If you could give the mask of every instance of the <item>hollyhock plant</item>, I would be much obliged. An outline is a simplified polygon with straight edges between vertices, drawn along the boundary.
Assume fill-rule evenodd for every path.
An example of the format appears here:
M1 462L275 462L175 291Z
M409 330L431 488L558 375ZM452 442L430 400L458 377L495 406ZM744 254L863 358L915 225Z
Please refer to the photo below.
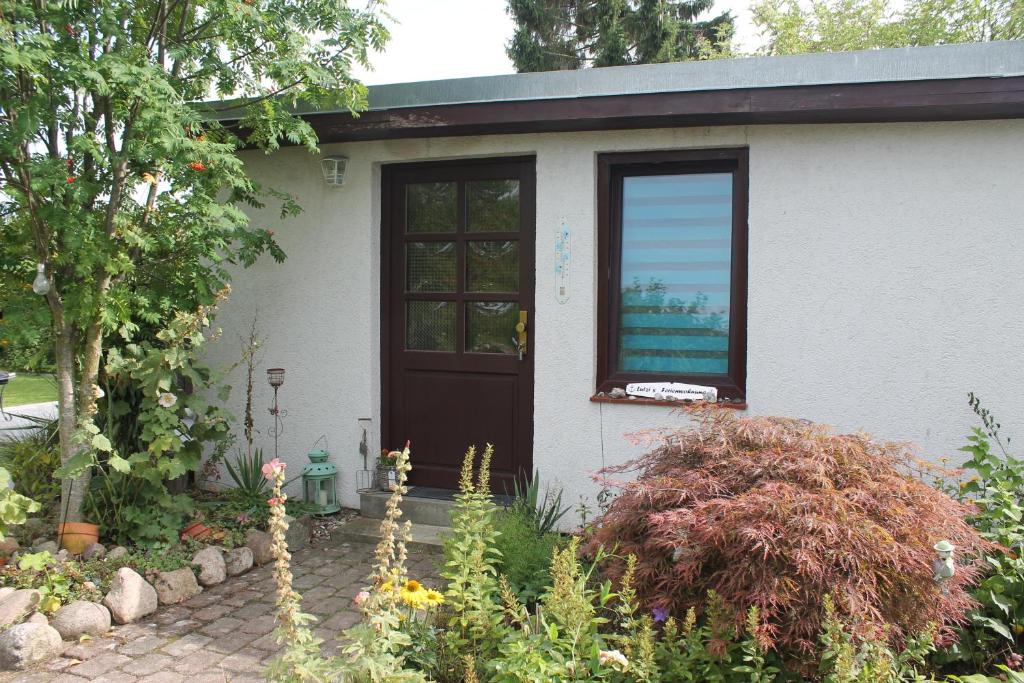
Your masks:
M622 490L598 521L586 551L615 547L604 568L613 579L623 575L627 555L637 555L635 584L639 599L662 614L684 615L690 607L701 611L710 590L719 595L739 630L750 607L757 607L760 617L759 639L797 660L814 653L822 623L822 596L833 595L837 615L862 635L879 631L895 646L936 624L939 643L949 643L974 604L967 590L979 578L978 556L990 546L965 520L974 506L954 500L910 474L925 466L906 445L877 441L864 434L839 435L824 426L800 420L771 417L737 417L731 410L692 408L693 427L648 434L656 444L651 452L632 462L604 470L597 478ZM955 575L940 586L933 578L934 544L946 539L957 547ZM637 479L615 485L608 477L635 470Z
M263 465L261 470L264 477L270 481L274 481L279 474L283 476L286 465L279 458L275 458Z

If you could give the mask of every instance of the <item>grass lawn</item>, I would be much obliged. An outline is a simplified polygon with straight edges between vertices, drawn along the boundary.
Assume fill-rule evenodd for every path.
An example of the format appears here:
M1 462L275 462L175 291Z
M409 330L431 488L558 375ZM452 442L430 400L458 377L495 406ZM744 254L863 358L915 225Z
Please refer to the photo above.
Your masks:
M23 405L47 402L56 400L56 391L55 378L51 375L34 375L17 373L16 377L12 378L6 386L3 395L3 403L5 408Z

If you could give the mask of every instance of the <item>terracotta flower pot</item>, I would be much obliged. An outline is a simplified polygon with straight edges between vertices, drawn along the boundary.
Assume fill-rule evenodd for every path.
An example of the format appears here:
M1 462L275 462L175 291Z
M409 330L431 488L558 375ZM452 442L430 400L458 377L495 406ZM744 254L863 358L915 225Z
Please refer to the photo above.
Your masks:
M74 555L81 555L90 544L98 542L98 534L99 528L96 524L77 522L66 522L58 525L58 538L60 545Z

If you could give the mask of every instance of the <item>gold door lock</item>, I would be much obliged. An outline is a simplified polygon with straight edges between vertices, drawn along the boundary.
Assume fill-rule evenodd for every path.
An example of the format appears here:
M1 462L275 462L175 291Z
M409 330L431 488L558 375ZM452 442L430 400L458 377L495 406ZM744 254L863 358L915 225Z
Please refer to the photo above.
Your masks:
M514 346L517 352L519 360L523 360L527 351L528 341L527 323L528 321L528 311L524 310L519 310L519 320L514 327L515 333L513 340Z

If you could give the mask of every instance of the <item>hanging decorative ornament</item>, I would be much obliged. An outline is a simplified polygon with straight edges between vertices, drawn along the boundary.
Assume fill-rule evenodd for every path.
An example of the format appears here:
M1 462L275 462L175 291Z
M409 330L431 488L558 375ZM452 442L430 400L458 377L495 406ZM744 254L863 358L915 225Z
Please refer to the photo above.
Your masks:
M45 268L45 264L39 263L37 266L37 274L32 284L32 289L36 295L44 296L49 293L51 286L49 279L46 274Z

